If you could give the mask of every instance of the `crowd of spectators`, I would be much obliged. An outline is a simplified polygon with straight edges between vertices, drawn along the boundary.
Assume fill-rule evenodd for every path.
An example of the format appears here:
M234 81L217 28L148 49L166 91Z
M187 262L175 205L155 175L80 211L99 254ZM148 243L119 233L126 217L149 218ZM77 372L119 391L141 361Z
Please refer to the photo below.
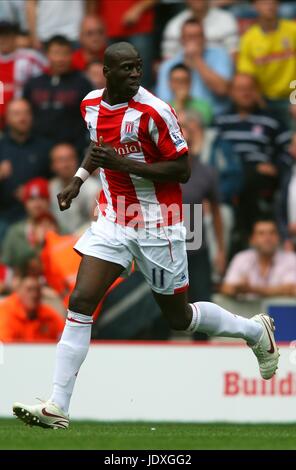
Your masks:
M0 296L0 341L55 340L61 332L68 296L74 284L79 258L72 248L74 241L95 216L100 187L97 173L89 178L69 210L61 213L58 208L56 195L70 180L83 157L89 138L80 114L80 101L90 90L105 86L102 61L105 48L110 44L123 40L131 42L139 51L143 59L143 85L175 108L188 144L192 171L191 179L183 187L184 203L203 205L203 243L199 250L188 251L190 283L189 300L210 300L215 291L236 299L277 296L294 297L296 292L296 2L269 0L63 0L0 0Z

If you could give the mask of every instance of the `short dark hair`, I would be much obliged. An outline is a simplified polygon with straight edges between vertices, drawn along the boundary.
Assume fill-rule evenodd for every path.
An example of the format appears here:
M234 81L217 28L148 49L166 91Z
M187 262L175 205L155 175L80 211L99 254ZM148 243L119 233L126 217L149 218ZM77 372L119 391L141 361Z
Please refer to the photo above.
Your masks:
M52 45L57 45L69 47L72 51L72 44L70 40L66 37L62 35L56 35L52 37L46 42L45 47L46 51L48 51Z
M263 216L256 218L252 225L251 234L251 236L254 232L256 225L262 223L269 223L275 226L278 232L278 228L277 221L271 216L266 215L268 216L265 217Z
M186 72L190 75L191 75L191 72L188 66L183 63L179 63L175 65L170 69L170 75L176 70L182 70Z
M182 26L182 29L187 25L193 24L201 26L203 28L202 22L197 19L194 17L190 17L186 20L185 21Z
M0 34L1 36L6 35L15 35L18 33L19 29L18 25L15 23L14 23L7 21L4 20L0 21Z

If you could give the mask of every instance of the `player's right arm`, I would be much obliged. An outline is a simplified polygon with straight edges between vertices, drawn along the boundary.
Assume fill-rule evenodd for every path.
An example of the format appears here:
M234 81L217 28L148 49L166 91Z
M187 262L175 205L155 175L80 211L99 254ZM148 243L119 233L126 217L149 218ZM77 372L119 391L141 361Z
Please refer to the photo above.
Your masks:
M58 201L60 210L63 211L70 208L73 199L77 197L79 193L81 187L84 181L78 176L74 175L71 181L57 196ZM96 168L91 161L90 156L91 152L93 148L96 144L91 142L88 148L84 159L80 167L87 171L90 175Z

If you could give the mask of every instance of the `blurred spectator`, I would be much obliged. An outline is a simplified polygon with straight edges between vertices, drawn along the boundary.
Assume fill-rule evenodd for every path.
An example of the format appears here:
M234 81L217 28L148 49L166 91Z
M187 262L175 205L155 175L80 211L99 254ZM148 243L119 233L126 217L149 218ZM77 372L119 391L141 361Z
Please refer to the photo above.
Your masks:
M197 21L202 22L205 34L206 46L220 46L226 48L229 54L233 54L237 51L239 38L237 24L234 16L230 13L217 8L210 8L210 0L185 0L188 8L169 21L165 29L161 46L163 59L168 59L174 57L180 50L180 44L182 33L182 28L185 22L190 18L195 18Z
M276 223L272 220L259 220L254 224L250 241L251 248L238 253L231 262L225 276L224 282L221 288L221 293L234 297L241 294L258 297L285 296L296 296L296 254L282 251L279 246L279 235Z
M154 47L153 40L154 18L154 7L158 0L116 0L116 3L109 0L90 0L89 10L92 14L96 14L102 18L106 26L106 30L109 43L121 41L128 41L136 47L140 54L143 60L143 72L142 85L147 88L151 87L152 79L152 63L154 55L153 52Z
M32 103L34 118L34 129L37 134L51 139L55 142L66 141L70 142L74 145L81 153L86 145L86 132L84 124L80 114L80 105L81 101L92 88L90 82L78 71L72 71L71 60L72 62L72 49L71 44L67 39L62 36L55 36L48 42L47 53L50 67L50 71L36 78L29 80L26 84L24 91L24 96Z
M58 35L62 35L74 43L78 43L80 26L84 13L86 1L80 0L26 0L26 8L27 22L34 48L39 49L53 36Z
M95 61L102 61L106 44L106 39L104 26L101 20L95 16L87 15L83 20L81 25L80 38L80 48L75 50L72 57L72 64L74 69L77 70L83 71L86 69L87 65Z
M99 62L100 61L96 61L88 64L85 71L85 75L87 78L91 83L95 89L100 89L105 88L106 82L106 80L103 73L103 63Z
M173 100L171 104L178 114L180 111L191 110L198 112L201 117L204 124L209 125L212 121L213 114L211 107L208 102L200 99L190 97L191 81L191 70L184 64L181 63L176 65L171 69L170 74L170 88L172 92L173 96Z
M180 123L189 147L189 151L191 168L191 176L188 182L182 185L183 203L190 204L190 226L192 227L201 221L194 220L193 204L201 204L206 201L213 218L213 222L215 233L215 241L217 247L215 261L215 266L218 272L223 273L225 268L225 251L223 235L223 228L220 209L218 182L218 176L215 170L211 167L200 162L200 152L203 145L203 132L201 124L195 112L192 111L179 114ZM211 270L209 258L208 248L204 237L202 246L200 249L188 251L188 262L190 279L189 294L190 302L195 298L203 300L210 300L211 294Z
M4 121L5 114L8 103L15 97L20 97L22 93L23 87L26 81L32 77L40 75L45 69L47 62L45 58L39 53L30 49L16 49L17 45L16 43L18 30L15 24L0 21L0 81L3 85L3 100L0 100L0 131L4 126L5 122Z
M45 304L41 300L41 288L40 283L37 277L27 276L20 280L16 292L12 294L0 301L0 340L4 342L29 342L36 341L57 340L62 332L64 325L64 320L60 314L51 307Z
M26 215L25 219L12 225L9 229L4 239L3 244L2 261L9 266L23 270L30 265L32 259L33 265L42 248L44 240L45 231L56 226L55 220L49 212L49 197L48 184L47 180L40 178L35 178L27 183L24 187L22 199L25 207Z
M182 41L183 51L178 53L175 57L162 63L159 69L156 90L156 95L165 101L172 101L172 94L169 87L169 83L170 71L176 64L183 63L191 70L192 83L191 88L191 96L208 102L212 107L215 114L224 113L228 106L228 101L226 97L228 92L229 81L232 75L233 70L233 66L231 58L223 48L206 46L202 25L194 19L190 19L185 21L182 28Z
M13 274L13 270L11 268L0 262L0 295L7 293L8 290L10 290L12 283Z
M0 21L8 21L6 22L17 24L21 29L26 30L27 26L25 11L25 4L26 0L0 0Z
M91 177L86 180L82 186L78 197L72 201L71 207L67 211L61 212L58 205L57 196L70 182L78 167L78 156L74 147L70 144L62 143L55 146L51 152L51 160L52 170L55 176L50 182L49 188L50 192L51 208L53 214L58 223L61 232L66 234L75 232L87 224L92 220L96 203L96 198L100 190L100 184L98 178Z
M240 156L244 167L244 189L240 197L240 204L238 214L240 227L243 233L249 233L254 222L260 216L270 216L273 212L274 196L278 183L278 167L282 149L280 143L280 139L283 129L278 121L258 107L258 92L254 77L238 73L233 79L230 93L233 103L233 110L228 114L217 117L216 124L221 139L232 144L233 151Z
M251 27L242 37L238 65L238 71L244 73L252 75L258 82L260 89L266 100L269 109L281 119L288 128L290 124L289 111L289 96L291 92L290 83L295 79L296 69L296 23L292 21L279 19L278 14L279 1L275 0L255 0L254 4L258 14L258 23Z
M28 49L32 48L32 43L31 38L28 32L26 31L21 30L19 31L18 31L15 42L16 44L16 49Z
M0 140L0 240L1 240L8 225L22 218L25 214L23 206L20 201L21 186L31 179L40 176L46 178L50 177L49 151L52 144L47 140L37 136L32 133L32 114L30 105L25 99L17 99L10 102L7 109L7 130Z
M296 243L296 133L294 133L290 144L288 148L290 158L289 162L285 166L281 176L281 185L279 197L278 218L280 232L284 241L284 245L287 250L294 250Z

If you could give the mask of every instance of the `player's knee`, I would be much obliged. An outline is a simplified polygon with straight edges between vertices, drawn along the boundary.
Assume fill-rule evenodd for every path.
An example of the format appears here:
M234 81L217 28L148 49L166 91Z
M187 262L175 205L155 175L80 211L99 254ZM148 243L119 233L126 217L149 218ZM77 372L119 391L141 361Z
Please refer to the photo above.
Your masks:
M88 293L82 291L82 290L75 288L70 297L69 304L69 309L75 312L87 315L92 315L94 312L97 306L98 301L94 298L94 296L88 295Z

